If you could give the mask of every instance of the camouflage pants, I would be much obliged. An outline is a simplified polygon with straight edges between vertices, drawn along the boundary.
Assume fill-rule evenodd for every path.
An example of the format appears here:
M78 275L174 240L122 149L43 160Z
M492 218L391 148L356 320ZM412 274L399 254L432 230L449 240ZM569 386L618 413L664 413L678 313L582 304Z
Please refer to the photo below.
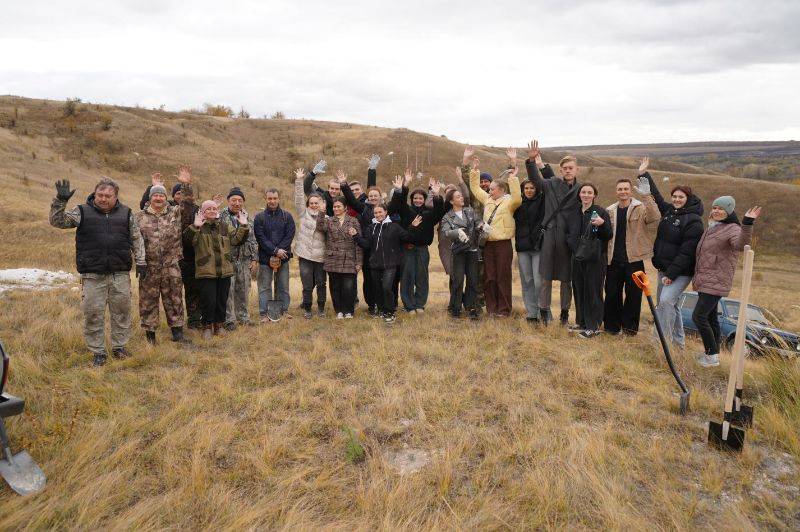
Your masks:
M183 286L180 269L177 265L161 267L147 267L147 277L139 283L139 307L141 326L148 331L155 331L159 324L159 299L161 300L169 327L182 327L184 323L184 312L182 292Z
M120 272L111 274L85 274L81 275L82 293L82 309L84 316L84 335L87 346L93 354L106 355L105 342L105 309L109 308L111 327L111 339L112 349L122 348L128 343L131 325L131 316L130 312L131 302L131 284L129 272Z
M251 285L251 274L249 268L250 260L246 259L231 262L234 268L234 274L231 278L231 284L227 301L225 324L231 324L235 323L244 324L249 323L248 302Z
M198 329L202 327L199 285L195 276L195 267L193 262L182 260L179 262L181 271L185 297L185 303L187 316L188 326L190 328Z

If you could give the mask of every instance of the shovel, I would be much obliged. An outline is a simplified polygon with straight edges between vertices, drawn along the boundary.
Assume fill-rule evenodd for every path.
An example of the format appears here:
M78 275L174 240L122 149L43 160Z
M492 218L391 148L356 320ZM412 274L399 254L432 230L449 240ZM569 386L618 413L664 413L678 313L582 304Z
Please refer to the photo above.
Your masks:
M677 371L671 357L668 344L665 339L662 328L657 315L650 288L649 280L645 272L639 271L632 274L634 282L643 292L646 297L653 316L657 332L669 367L677 383L681 389L679 396L679 414L686 415L689 405L690 392L682 380Z
M742 404L742 389L744 358L746 339L747 306L749 301L750 285L752 275L754 252L747 245L745 251L742 291L740 302L735 339L730 370L722 423L709 422L708 443L723 450L741 452L744 444L745 431L733 425L741 427L751 426L753 412L752 407Z
M272 298L267 301L267 316L270 321L275 322L279 322L282 316L281 305L281 300L276 299L278 282L277 279L277 273L281 266L281 259L275 256L271 256L269 262L269 266L273 272Z
M13 491L23 496L35 493L43 489L46 483L46 477L40 468L26 451L22 451L15 455L11 453L9 441L4 422L4 418L21 414L24 408L24 400L2 392L8 376L9 359L1 342L0 344L0 353L2 357L2 373L0 377L0 447L2 447L2 455L0 455L0 474L6 481Z

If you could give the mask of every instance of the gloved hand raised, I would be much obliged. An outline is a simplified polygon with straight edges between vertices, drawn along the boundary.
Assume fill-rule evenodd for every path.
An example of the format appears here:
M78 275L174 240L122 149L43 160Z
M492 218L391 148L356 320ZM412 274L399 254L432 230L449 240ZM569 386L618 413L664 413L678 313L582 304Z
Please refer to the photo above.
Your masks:
M374 171L377 167L380 161L380 156L377 154L372 154L368 161L369 169Z
M313 168L312 172L316 175L325 173L327 168L327 162L323 159L321 159L321 160L317 162Z
M638 185L636 188L637 192L642 195L651 195L651 189L649 181L647 177L642 176L638 178Z
M55 183L57 191L57 199L65 202L69 200L75 193L75 189L70 190L70 180L60 180Z

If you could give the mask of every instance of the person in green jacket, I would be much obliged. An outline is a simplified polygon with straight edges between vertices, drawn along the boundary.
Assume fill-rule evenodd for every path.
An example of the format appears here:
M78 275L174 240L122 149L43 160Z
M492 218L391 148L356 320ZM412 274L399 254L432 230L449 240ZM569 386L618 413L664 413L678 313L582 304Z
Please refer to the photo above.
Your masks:
M207 340L214 335L222 334L226 313L226 307L230 286L230 278L235 274L231 258L231 246L238 246L245 242L250 231L247 217L242 211L238 215L239 226L235 229L230 222L221 221L217 203L212 200L206 200L200 207L192 225L186 228L184 234L191 243L195 251L195 275L198 280L202 312L203 338Z

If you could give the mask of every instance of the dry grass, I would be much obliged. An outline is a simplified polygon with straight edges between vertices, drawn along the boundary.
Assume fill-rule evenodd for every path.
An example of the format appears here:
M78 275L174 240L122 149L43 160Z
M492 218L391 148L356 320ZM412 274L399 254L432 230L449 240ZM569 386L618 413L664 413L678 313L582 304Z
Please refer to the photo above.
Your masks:
M424 318L402 316L392 328L372 320L302 320L242 330L229 337L177 351L167 342L149 349L138 329L131 345L135 358L93 370L81 336L79 293L68 288L42 294L14 292L1 297L0 335L14 356L10 389L27 399L26 414L8 423L14 449L27 448L48 474L48 487L40 494L23 500L0 486L0 528L147 529L179 528L484 529L528 528L789 529L800 527L800 450L797 388L800 372L795 362L748 361L746 393L756 405L756 425L740 458L720 453L705 445L705 422L719 418L729 359L719 368L700 372L691 360L699 345L677 356L679 368L692 390L692 411L685 419L677 415L674 383L659 352L646 333L629 340L608 337L584 344L559 328L529 329L522 318L455 324L444 317L447 281L433 256L431 305ZM33 266L73 270L72 235L47 227L46 216L54 177L72 177L83 195L101 171L65 157L57 137L24 137L0 128L0 181L6 188L0 199L0 267ZM310 136L332 130L330 124L272 121L247 125L225 121L226 131L215 130L213 119L138 110L114 110L112 131L129 121L132 128L183 120L208 129L196 147L154 148L156 165L191 160L208 189L232 182L239 155L215 160L220 148L243 150L256 150L244 137L258 129L307 127ZM754 302L772 308L790 327L800 326L800 310L792 298L800 286L797 275L782 257L757 255ZM354 153L359 137L389 142L415 134L355 126L338 129L340 148ZM405 447L431 452L431 463L416 473L398 476L386 456ZM134 204L147 174L110 170L123 184L123 199ZM365 461L351 461L351 430L365 451ZM457 147L442 139L446 158L458 160ZM253 162L253 180L275 183ZM292 298L298 302L299 279L292 277ZM37 146L37 159L30 158L31 142ZM387 145L363 146L364 153Z

